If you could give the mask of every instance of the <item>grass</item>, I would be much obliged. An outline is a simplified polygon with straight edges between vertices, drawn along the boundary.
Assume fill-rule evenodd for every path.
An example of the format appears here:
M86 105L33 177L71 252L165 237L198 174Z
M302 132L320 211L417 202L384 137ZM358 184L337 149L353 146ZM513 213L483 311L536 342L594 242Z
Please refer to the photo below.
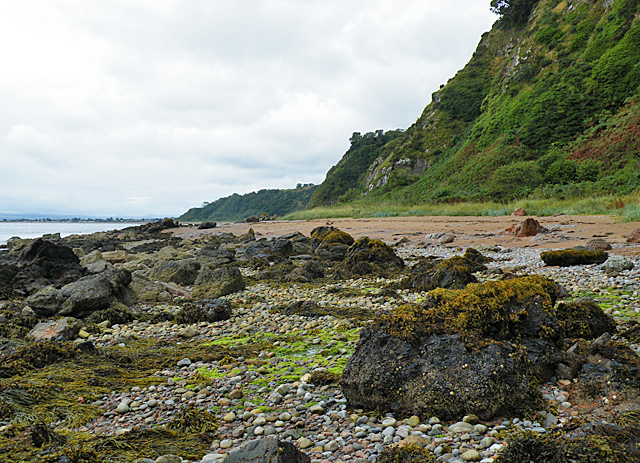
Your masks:
M621 222L640 221L640 192L634 194L618 197L612 195L572 199L526 199L505 203L491 202L464 202L449 204L439 203L429 203L414 205L391 204L387 202L381 203L371 203L355 202L350 204L327 207L319 207L304 211L296 212L286 216L286 220L304 220L334 218L364 218L387 217L430 216L508 216L517 208L524 208L528 215L542 216L565 215L609 215Z

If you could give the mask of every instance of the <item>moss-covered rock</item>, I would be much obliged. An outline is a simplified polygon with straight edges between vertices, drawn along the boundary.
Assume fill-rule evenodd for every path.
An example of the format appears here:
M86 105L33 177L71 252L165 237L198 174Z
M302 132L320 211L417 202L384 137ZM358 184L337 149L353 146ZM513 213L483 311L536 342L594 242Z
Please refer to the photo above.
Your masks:
M381 463L428 463L436 461L434 454L421 446L415 444L402 447L394 447L388 448L377 458L376 462Z
M609 255L606 252L598 250L593 251L591 250L564 249L564 250L549 251L541 253L540 257L547 266L558 266L562 267L579 265L600 264L606 261Z
M192 303L185 303L175 318L176 323L183 324L193 324L203 322L212 323L217 321L228 320L232 312L231 304L227 299L214 299L202 300Z
M396 255L394 249L380 240L373 240L367 237L363 237L354 242L348 249L347 258L334 270L334 276L340 278L349 278L364 275L383 275L390 271L397 271L404 268L404 261Z
M431 259L424 259L412 268L410 277L404 280L403 287L417 291L430 291L436 288L459 289L465 288L468 284L478 282L473 273L478 271L487 270L483 264L487 259L474 249L468 249L463 256L455 256L451 258L443 260Z
M615 321L604 312L592 298L581 298L573 302L567 303L560 303L556 310L556 315L565 336L571 338L581 338L589 340L597 338L606 332L613 334L617 333Z
M557 285L544 277L534 276L481 284L471 284L464 290L436 290L429 293L429 302L422 306L406 304L389 314L379 315L369 327L362 330L360 340L343 373L342 389L351 406L369 409L385 409L426 416L436 415L442 419L457 419L464 415L475 414L485 419L501 414L521 414L540 406L540 397L536 386L539 378L546 379L554 372L557 350L562 341L561 331L553 312Z

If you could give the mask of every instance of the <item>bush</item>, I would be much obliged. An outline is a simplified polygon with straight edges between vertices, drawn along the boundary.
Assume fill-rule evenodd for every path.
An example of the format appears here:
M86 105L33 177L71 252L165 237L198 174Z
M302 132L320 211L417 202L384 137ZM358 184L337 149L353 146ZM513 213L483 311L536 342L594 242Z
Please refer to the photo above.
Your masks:
M566 184L573 182L576 178L577 170L577 166L575 162L564 159L554 161L545 173L544 178L547 183Z
M498 168L489 180L488 185L488 191L490 196L496 200L507 201L526 196L530 191L541 183L542 179L539 173L536 163L532 161L527 161L523 162L518 162Z

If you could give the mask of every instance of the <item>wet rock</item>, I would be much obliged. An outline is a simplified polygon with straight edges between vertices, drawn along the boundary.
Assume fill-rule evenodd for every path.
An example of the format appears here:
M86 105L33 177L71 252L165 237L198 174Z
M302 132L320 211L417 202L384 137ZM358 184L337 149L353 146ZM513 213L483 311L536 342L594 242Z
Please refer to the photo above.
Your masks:
M198 275L201 265L199 262L194 259L185 259L181 260L164 262L158 262L149 273L149 279L152 281L160 280L166 282L172 282L184 286L190 286L194 284Z
M335 269L334 276L342 278L348 278L363 275L383 275L388 271L397 271L404 268L404 261L396 255L395 250L380 240L374 240L364 237L354 242L348 249L348 254L346 260Z
M301 267L297 267L288 274L285 278L288 281L303 282L307 283L325 276L324 266L319 260L311 260L304 263Z
M193 303L185 304L176 317L176 322L182 324L193 324L201 322L213 323L217 321L226 320L230 318L232 310L229 300L217 298L219 299L206 299L197 301Z
M617 330L615 321L603 311L593 299L585 297L569 303L559 303L556 311L556 315L566 337L573 338L580 338L588 340L596 339L606 332L612 334L616 334Z
M245 289L245 280L237 267L226 267L214 270L205 267L200 272L194 284L193 297L201 299L215 299Z
M500 414L520 413L539 404L540 397L536 387L538 377L550 377L555 368L555 355L562 340L560 330L552 310L556 284L539 276L470 286L466 291L459 292L439 290L433 297L440 300L431 307L402 306L393 313L377 317L371 326L364 328L355 351L348 361L343 373L342 390L350 405L372 410L377 408L425 416L436 416L448 420L474 413L485 419Z
M298 450L292 443L272 438L264 438L248 442L235 451L231 452L225 462L228 463L256 463L260 462L271 463L311 463L311 458Z

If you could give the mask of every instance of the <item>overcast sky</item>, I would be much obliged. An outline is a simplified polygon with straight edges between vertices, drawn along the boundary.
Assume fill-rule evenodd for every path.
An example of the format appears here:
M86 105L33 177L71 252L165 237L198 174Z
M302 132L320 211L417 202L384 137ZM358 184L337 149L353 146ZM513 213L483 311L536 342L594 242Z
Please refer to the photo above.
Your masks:
M298 183L322 183L326 173L347 150L351 133L408 128L419 116L434 91L469 60L483 32L489 30L494 19L487 0L22 0L2 2L0 25L0 213L33 213L128 217L180 215L188 209L236 192L241 194L265 188L293 188Z

